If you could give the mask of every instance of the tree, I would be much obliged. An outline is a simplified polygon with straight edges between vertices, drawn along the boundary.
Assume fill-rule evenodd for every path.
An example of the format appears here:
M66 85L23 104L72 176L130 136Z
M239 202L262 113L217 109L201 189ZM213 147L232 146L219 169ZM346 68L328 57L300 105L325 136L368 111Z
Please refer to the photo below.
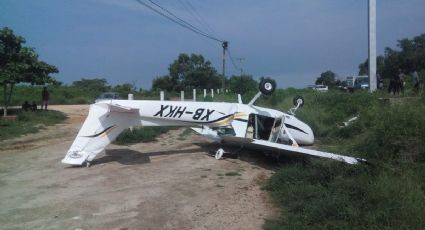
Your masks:
M377 73L379 73L382 78L391 78L398 73L399 69L406 73L411 73L414 69L418 70L425 69L425 34L423 34L410 39L406 38L398 41L397 47L400 49L394 49L387 47L385 50L384 56L378 56L377 61ZM359 75L366 75L368 71L368 59L365 62L359 65Z
M87 79L83 78L81 80L75 81L72 84L72 86L89 91L93 91L97 93L102 93L110 90L111 88L106 79L102 78Z
M114 90L112 91L119 93L120 97L125 98L127 98L129 94L137 90L136 89L133 84L125 83L121 85L117 85L111 89Z
M178 56L178 57L169 67L169 75L158 77L153 80L153 89L158 89L170 91L175 91L196 89L211 88L219 88L220 86L221 80L217 73L216 69L211 66L211 62L204 59L203 55L192 54L190 55L183 53Z
M251 75L241 75L239 76L233 76L229 78L228 84L227 84L232 92L240 94L245 94L250 91L254 91L257 89L258 85L257 81L255 81Z
M321 73L320 77L318 77L315 83L316 84L321 84L329 86L335 86L336 84L336 74L333 72L329 70L328 71Z
M167 75L166 76L158 77L156 77L153 81L152 89L153 87L153 89L169 91L174 91L175 87L178 85L178 81Z
M13 30L7 27L0 30L0 85L2 85L4 90L3 100L4 108L4 116L7 116L7 109L13 94L15 84L24 83L28 83L34 85L43 85L47 83L57 83L55 79L48 74L60 72L56 67L39 60L39 57L32 47L22 47L26 40L22 37L14 34Z
M369 75L369 65L368 60L367 58L365 62L360 64L359 67L359 73L357 73L361 76ZM382 75L383 72L385 68L385 63L384 59L386 59L382 56L378 56L377 59L377 73L381 75Z

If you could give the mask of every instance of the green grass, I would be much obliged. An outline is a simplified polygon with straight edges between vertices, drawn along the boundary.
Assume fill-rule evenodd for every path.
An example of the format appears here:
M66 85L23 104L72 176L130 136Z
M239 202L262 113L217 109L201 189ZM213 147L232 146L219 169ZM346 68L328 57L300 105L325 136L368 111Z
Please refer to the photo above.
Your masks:
M149 142L153 141L160 135L170 130L170 128L168 127L136 127L132 129L134 130L127 129L122 132L116 139L113 144L123 145L134 144L134 143L143 142Z
M223 175L227 176L240 176L242 175L238 172L228 172Z
M53 125L61 122L65 120L66 116L62 113L57 111L39 111L35 112L22 112L17 115L16 121L8 121L0 120L0 140L4 140L12 138L21 136L22 135L31 133L35 133L47 126Z
M381 92L370 94L366 92L358 92L351 94L335 91L321 94L305 91L298 91L306 100L306 104L297 114L300 119L311 125L320 144L321 149L344 154L366 158L370 164L351 165L324 159L308 159L307 164L289 164L276 171L264 188L270 192L272 199L282 212L278 218L267 220L264 228L269 229L421 229L425 224L425 140L425 100L402 100L401 104L392 105L379 103L378 97L387 96ZM359 114L359 119L347 128L339 128L337 124ZM288 103L288 99L284 99L273 106L282 107ZM271 104L271 98L262 101L263 104Z

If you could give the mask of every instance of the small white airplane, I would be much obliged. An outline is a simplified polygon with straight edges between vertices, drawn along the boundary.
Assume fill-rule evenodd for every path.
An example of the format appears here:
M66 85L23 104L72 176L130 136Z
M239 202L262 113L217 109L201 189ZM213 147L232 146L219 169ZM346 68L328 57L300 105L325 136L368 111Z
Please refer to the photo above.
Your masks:
M255 148L271 152L320 157L332 159L350 164L356 164L367 160L299 147L299 145L312 145L314 141L314 135L312 129L306 124L295 117L296 110L304 104L303 97L294 97L294 106L287 114L276 110L255 106L255 102L262 94L271 95L276 87L273 81L263 80L259 86L260 92L247 104L243 104L240 95L238 95L238 103L214 102L166 101L142 100L103 100L91 105L88 116L66 155L61 162L72 165L84 165L89 166L96 156L104 150L123 130L132 126L185 126L190 127L198 133L215 141L225 144L237 145L241 147ZM220 159L225 152L221 147L215 154L215 159Z

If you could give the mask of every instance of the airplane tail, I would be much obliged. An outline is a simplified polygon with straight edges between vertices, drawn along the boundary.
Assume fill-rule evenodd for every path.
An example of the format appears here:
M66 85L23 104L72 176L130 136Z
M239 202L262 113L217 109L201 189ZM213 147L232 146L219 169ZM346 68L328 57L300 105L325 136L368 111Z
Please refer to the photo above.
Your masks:
M132 125L137 125L137 119L138 113L134 110L107 103L97 103L90 106L89 114L84 123L77 136L66 155L61 162L66 164L77 165L81 165L86 162L91 162L96 156L98 154L104 150L106 146L112 142L122 131ZM123 111L124 112L128 113L128 116L122 116Z

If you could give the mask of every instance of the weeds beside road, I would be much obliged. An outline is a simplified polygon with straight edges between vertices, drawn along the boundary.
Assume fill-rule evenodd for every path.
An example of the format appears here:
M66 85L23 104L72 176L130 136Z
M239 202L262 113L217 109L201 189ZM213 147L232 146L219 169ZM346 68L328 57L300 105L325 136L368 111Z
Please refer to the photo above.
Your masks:
M330 151L364 158L368 160L368 164L352 165L321 159L308 159L307 164L293 164L285 165L272 176L265 187L271 194L275 203L281 210L280 218L266 221L265 229L421 229L425 224L425 167L425 104L423 98L400 100L403 102L392 105L380 102L378 98L387 95L378 93L374 94L363 92L348 94L334 91L323 94L304 91L299 93L306 98L306 104L298 113L299 117L312 127L319 141L320 148ZM341 122L358 115L358 119L346 128L340 127ZM288 101L274 105L279 107Z
M48 110L49 111L26 112L22 112L18 114L16 120L12 121L0 120L0 141L21 136L22 135L31 133L35 133L47 126L53 125L62 122L66 119L66 115L61 112Z

